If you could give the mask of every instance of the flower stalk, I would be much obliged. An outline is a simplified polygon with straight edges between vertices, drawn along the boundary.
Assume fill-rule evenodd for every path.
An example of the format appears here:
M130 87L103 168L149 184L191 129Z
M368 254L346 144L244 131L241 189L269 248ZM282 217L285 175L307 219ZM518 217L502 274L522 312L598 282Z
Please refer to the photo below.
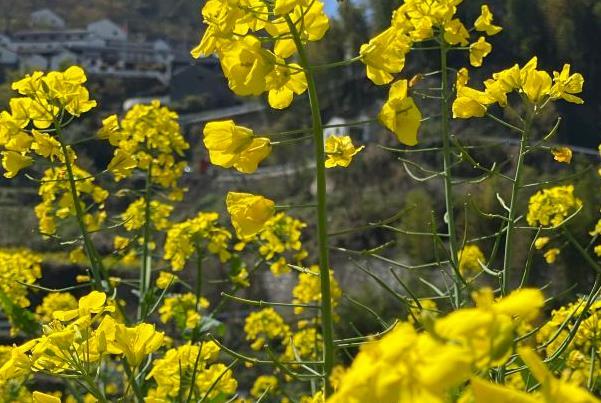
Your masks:
M440 45L441 79L441 94L440 98L441 118L441 131L443 162L443 176L446 216L446 221L449 238L448 242L449 250L449 260L455 274L453 294L453 302L456 308L459 308L461 304L461 298L460 283L463 282L459 271L458 252L458 247L454 209L454 200L451 168L452 164L451 158L450 129L450 103L449 105L450 91L448 61L449 46L445 40L442 32L439 39Z
M317 91L312 67L309 63L305 49L297 29L290 17L286 15L286 20L293 37L298 52L300 64L306 75L312 119L312 124L314 140L314 157L316 165L317 199L317 233L319 256L319 264L321 291L321 320L323 343L323 347L325 398L333 392L329 380L334 364L334 352L333 321L331 297L327 219L327 195L325 171L325 156L323 126Z
M146 316L147 306L146 302L147 298L147 293L150 288L151 271L152 269L150 252L151 232L151 205L152 197L151 193L152 189L152 160L148 167L145 183L144 200L144 216L143 239L143 251L140 269L140 281L138 315L140 320Z
M93 285L96 290L103 290L105 286L110 287L110 283L103 281L103 273L105 272L102 261L95 247L87 230L84 219L84 212L82 208L73 171L73 165L70 158L69 150L63 138L61 125L59 121L55 119L54 124L55 132L60 143L65 162L65 166L69 183L71 195L76 215L76 219L81 233L84 244L84 249L90 263L90 270L92 274L93 281Z
M519 152L513 182L510 202L508 206L509 209L506 229L505 246L503 260L503 268L501 272L501 293L504 297L509 291L509 274L512 256L512 243L515 230L515 223L517 215L517 208L518 196L521 186L525 156L532 127L533 121L533 113L528 116L524 129L521 133Z

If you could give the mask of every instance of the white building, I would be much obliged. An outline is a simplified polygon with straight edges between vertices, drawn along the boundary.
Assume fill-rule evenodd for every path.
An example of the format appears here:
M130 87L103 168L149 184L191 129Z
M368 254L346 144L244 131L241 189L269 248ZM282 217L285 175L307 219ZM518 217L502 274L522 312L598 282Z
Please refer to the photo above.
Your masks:
M120 27L118 25L107 19L103 19L98 21L88 24L86 30L91 34L95 36L104 40L121 41L127 41L127 32Z
M129 41L126 30L108 19L104 19L88 24L85 29L67 29L62 19L46 8L32 13L32 25L34 20L37 26L41 25L45 29L24 31L5 36L0 35L0 64L14 66L25 70L38 69L46 70L63 68L69 64L79 64L90 74L130 78L146 78L155 79L165 84L170 81L172 64L174 57L171 47L163 39L150 42Z
M56 29L64 29L66 25L64 20L59 16L48 8L44 8L33 12L30 15L30 25L37 28Z

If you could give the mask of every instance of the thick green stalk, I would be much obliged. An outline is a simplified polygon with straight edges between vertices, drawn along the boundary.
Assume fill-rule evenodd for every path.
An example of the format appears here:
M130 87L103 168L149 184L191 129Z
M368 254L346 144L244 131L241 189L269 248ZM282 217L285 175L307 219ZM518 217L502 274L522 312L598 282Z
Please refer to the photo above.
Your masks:
M84 221L84 214L79 196L73 171L73 167L70 158L69 150L62 137L60 122L56 121L54 125L56 134L60 142L62 151L65 159L65 166L67 171L67 175L70 187L70 191L76 213L76 217L81 234L83 239L85 252L90 262L90 266L94 283L94 288L100 290L104 290L103 279L104 267L96 249L92 242ZM109 286L107 282L107 287Z
M446 215L446 220L449 238L450 263L457 277L454 282L454 303L457 309L461 304L461 298L460 283L462 282L458 267L458 247L455 218L454 213L454 203L451 167L452 163L451 159L450 132L450 107L449 103L450 91L447 57L449 49L442 33L440 39L441 82L441 134L443 149L443 164L444 176L443 174Z
M314 157L316 165L318 236L319 262L321 286L321 310L324 365L324 381L326 398L333 392L329 380L334 363L334 352L333 321L331 298L327 219L327 206L325 162L324 135L318 96L313 71L309 63L300 35L290 17L285 16L298 51L300 64L305 72L307 82L313 126L314 144Z
M151 260L149 244L151 240L151 204L152 198L151 194L152 180L152 162L150 162L147 172L145 184L144 201L144 210L143 245L143 252L140 270L140 282L139 297L138 316L140 320L145 317L147 312L146 301L147 293L150 287L151 271Z
M503 268L501 274L501 292L503 296L507 295L509 291L509 274L513 248L512 244L515 227L515 222L517 215L517 208L518 196L522 180L525 154L532 125L533 117L531 113L528 117L525 128L521 135L519 152L512 189L511 197L509 205L509 209L508 220L506 229L505 246L503 262Z

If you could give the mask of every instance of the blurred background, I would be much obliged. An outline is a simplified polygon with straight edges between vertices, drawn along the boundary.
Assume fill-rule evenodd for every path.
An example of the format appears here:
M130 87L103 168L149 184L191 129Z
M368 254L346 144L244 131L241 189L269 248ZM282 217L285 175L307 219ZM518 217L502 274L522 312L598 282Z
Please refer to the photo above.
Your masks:
M193 60L188 53L202 37L201 2L188 0L0 0L0 109L6 108L12 95L10 83L27 71L63 69L75 63L86 68L91 96L100 105L70 127L71 139L94 136L103 118L114 113L122 114L134 104L158 99L179 113L180 123L192 148L188 152L189 165L184 180L190 191L172 218L179 221L199 210L223 211L224 195L229 189L263 194L284 204L305 203L312 201L313 169L308 161L310 143L305 154L296 145L277 147L267 162L255 175L245 176L210 166L201 141L202 126L210 120L231 119L260 133L310 126L306 95L297 98L288 111L271 111L263 98L239 98L230 93L216 58ZM584 106L558 102L548 111L536 133L540 138L552 127L558 114L564 117L555 143L573 146L575 157L570 166L555 163L550 153L528 156L527 180L561 183L564 177L576 185L576 193L586 205L574 224L574 231L584 244L598 217L601 200L597 147L601 141L601 50L601 2L597 0L489 0L488 4L504 31L490 39L494 49L482 68L471 70L473 87L496 71L538 56L541 69L559 71L566 62L585 76ZM401 148L391 134L374 123L346 129L328 129L326 135L351 134L355 142L368 146L347 170L328 171L332 232L344 230L401 213L400 227L407 231L431 231L432 227L443 229L444 202L440 182L416 183L397 156L376 144ZM0 177L0 247L26 246L44 253L44 286L62 287L83 271L80 265L70 262L59 243L40 239L33 207L38 202L37 184L22 175L10 181ZM325 1L332 24L325 40L312 45L310 57L315 65L356 57L359 47L389 24L392 11L401 3L397 0ZM373 119L387 96L388 87L375 87L366 77L361 63L318 74L325 122L332 125ZM498 231L498 222L484 220L469 207L474 204L483 211L494 213L501 210L495 194L508 198L509 184L494 178L478 183L469 182L482 172L459 166L454 175L465 180L456 198L460 230L468 229L467 239L473 239ZM350 232L331 238L332 247L360 251L388 244L380 255L408 265L433 262L437 252L431 239L376 229L362 232ZM512 172L517 136L495 123L477 119L455 123L453 131L464 144L491 144L473 154L486 167L497 161L503 172ZM551 267L538 255L533 260L533 282L539 286L552 283L548 291L564 299L563 291L585 289L591 278L576 254L567 249ZM399 316L397 302L386 300L349 262L346 254L333 250L332 265L344 289L386 316ZM79 163L94 172L105 168L113 153L107 142L91 141L78 147ZM270 294L273 299L289 298L291 278L274 279L268 273L247 292L252 296ZM402 78L439 69L437 58L426 52L411 52ZM531 233L519 233L514 254L517 268L526 260ZM438 144L436 119L423 124L419 141L424 146ZM480 2L466 0L461 7L461 18L469 26L480 13ZM411 158L426 170L440 165L440 157L434 153ZM309 222L305 243L311 246L313 229L310 212L296 209L290 213ZM436 115L438 106L430 100L416 98L425 116ZM389 276L388 264L371 260L365 263L383 277ZM454 52L451 63L454 68L468 66L467 53ZM406 280L415 290L421 287L416 275L405 274ZM361 331L370 331L370 318L356 320ZM112 201L106 210L120 213L123 202ZM485 255L493 249L493 241L478 242ZM110 253L111 239L99 237L105 253ZM437 272L418 274L436 283ZM529 194L524 191L521 208L525 211ZM436 86L435 79L422 84ZM341 310L354 309L343 304ZM358 317L365 314L348 312Z

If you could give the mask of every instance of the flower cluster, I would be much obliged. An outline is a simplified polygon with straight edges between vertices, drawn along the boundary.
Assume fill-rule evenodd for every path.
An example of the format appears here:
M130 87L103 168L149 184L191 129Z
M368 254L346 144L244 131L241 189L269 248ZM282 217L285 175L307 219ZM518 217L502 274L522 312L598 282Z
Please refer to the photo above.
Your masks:
M468 383L459 401L488 402L495 395L497 401L540 401L528 394L511 388L511 383L506 386L498 385L474 375L474 370L481 370L506 363L514 350L514 337L521 325L535 320L544 303L543 293L535 289L521 289L498 301L493 301L491 290L485 290L475 295L476 307L460 309L431 323L426 331L418 331L409 323L398 324L392 331L377 342L364 346L343 378L340 387L328 402L398 401L447 401L459 387ZM566 382L555 379L532 350L523 347L518 349L519 355L541 385L543 395L553 390L555 396L562 396L561 401L596 401L586 391Z
M265 308L259 311L253 312L248 315L245 321L244 330L246 334L246 340L252 342L251 348L258 351L264 346L267 341L277 340L286 343L290 335L290 328L285 322L281 315L272 308Z
M141 362L142 358L159 348L162 344L162 334L155 331L152 325L142 324L131 329L115 321L110 314L115 308L108 304L105 293L94 291L80 299L77 308L63 311L55 311L53 315L54 321L44 326L44 335L12 349L10 358L0 369L0 376L5 379L11 379L35 372L81 376L89 379L89 374L95 371L94 366L99 365L103 356L112 354L125 356L131 365L138 366Z
M320 304L322 296L321 291L321 283L319 275L319 269L317 265L312 265L307 272L299 274L298 282L292 291L293 299L293 303L298 304ZM342 292L334 276L334 272L330 270L331 303L334 310L336 308L342 295ZM305 311L303 307L295 307L294 310L297 315Z
M0 305L8 314L13 310L6 305L7 301L22 308L28 307L30 302L27 296L28 292L26 285L33 284L42 277L41 268L42 257L38 254L26 249L0 249L0 297ZM14 322L12 315L8 315L11 323L11 333L15 333L19 330L17 323Z
M236 246L236 250L241 250L245 247L247 242L255 242L259 247L258 251L270 264L270 269L274 275L278 276L284 273L290 272L286 253L292 253L294 262L298 264L306 257L308 253L303 247L301 240L302 230L306 227L305 223L284 213L278 213L265 223L262 230L255 237L239 242Z
M552 311L551 317L541 328L536 337L538 344L545 346L544 352L549 358L559 353L564 357L564 367L561 372L561 378L582 386L586 386L591 371L594 371L593 377L595 378L601 375L601 370L596 366L592 366L591 357L593 358L598 346L601 329L601 319L600 315L601 302L597 301L593 302L580 323L576 323L584 311L586 300L581 299ZM564 349L563 345L573 332L574 336L573 342L567 344Z
M270 375L260 375L254 382L250 392L251 396L255 398L259 398L264 395L273 395L276 391L278 387L278 381L277 377Z
M215 362L220 350L218 345L210 340L199 345L185 344L176 348L167 350L163 357L155 360L147 379L154 379L158 387L149 391L145 401L150 402L162 402L182 396L191 396L196 401L206 400L213 401L219 397L223 398L234 394L237 388L237 382L234 378L231 370L221 363Z
M303 41L318 41L324 36L329 27L329 22L320 0L308 1L278 1L274 3L268 3L257 0L244 0L225 3L219 0L208 0L201 11L207 28L198 46L191 52L194 57L205 57L215 53L218 57L224 74L232 91L238 95L247 96L268 93L268 102L274 109L284 109L290 105L294 96L304 93L307 89L307 82L304 71L298 64L286 62L299 51L294 36ZM258 39L259 34L272 37L268 41ZM274 44L269 49L263 44Z
M10 99L10 112L4 110L0 114L0 146L5 177L11 178L17 175L19 171L33 164L34 160L33 156L47 158L51 164L55 161L64 162L65 158L64 152L68 149L56 128L61 129L65 115L79 116L96 106L96 102L89 99L89 92L83 85L87 80L84 70L77 66L73 66L62 72L50 72L46 74L37 71L12 84L12 89L23 96Z
M527 216L527 221L530 226L553 227L557 227L562 224L567 217L582 207L582 201L574 195L574 185L567 185L565 186L559 186L542 190L536 193L530 198Z
M40 322L44 323L48 323L54 320L53 315L54 311L59 311L72 310L78 308L78 300L71 294L67 292L54 292L46 295L43 299L40 305L36 306L36 313Z
M38 219L40 233L44 235L54 235L57 230L57 220L63 220L68 217L77 217L77 211L72 193L71 184L68 179L68 170L65 166L55 168L48 168L44 173L38 192L42 200L35 208L35 213ZM94 176L74 164L72 170L75 186L79 200L85 213L83 219L86 229L91 232L98 230L107 217L104 208L104 204L109 195L108 191L96 184Z
M146 217L145 210L146 202L144 198L139 198L130 204L125 211L120 215L123 220L123 227L128 231L133 231L138 230L146 224ZM155 200L151 200L149 204L150 213L149 218L150 225L159 232L167 229L172 225L169 221L169 217L174 209L172 205Z
M553 78L545 71L537 69L538 59L534 56L527 64L521 67L517 64L510 68L494 74L492 78L484 81L485 91L476 90L467 86L467 77L462 77L457 86L457 97L453 104L453 113L455 118L462 118L481 117L485 115L489 106L495 104L505 108L508 104L508 95L516 90L525 100L538 107L543 107L547 102L562 99L566 101L580 104L584 101L575 95L582 92L584 81L582 75L578 73L570 74L570 65L565 64L561 72L553 72Z
M139 104L132 107L120 122L116 115L112 115L103 120L103 126L98 133L99 138L106 139L115 147L114 156L110 162L107 169L112 172L117 181L129 177L134 169L143 170L151 179L151 183L162 187L171 191L171 198L180 199L182 190L178 187L177 182L182 175L186 166L186 162L179 160L190 146L184 138L178 122L178 115L174 112L163 106L156 100L149 104Z
M286 345L282 358L291 361L306 360L316 360L321 352L323 340L322 336L314 326L306 326L308 323L299 322L299 330L293 333Z
M458 256L459 266L459 270L462 276L467 277L471 277L478 273L482 270L481 264L485 264L486 260L483 253L478 246L473 244L470 244L465 246L459 251Z
M218 225L219 214L212 212L200 212L196 217L179 223L173 224L168 231L164 247L165 251L164 258L170 261L173 270L178 271L183 269L187 260L196 252L200 250L206 250L211 253L216 255L222 263L227 261L232 255L228 250L228 242L232 236L228 230ZM198 256L199 260L203 256Z
M431 40L441 36L448 45L469 46L470 32L459 19L455 18L458 6L463 0L406 0L393 14L391 24L387 29L362 46L360 50L361 61L366 65L367 77L377 85L389 84L394 78L394 74L398 74L404 69L406 56L411 50L414 44ZM502 29L492 24L493 17L488 7L483 5L481 14L475 22L474 27L476 31L481 32L489 36L497 34ZM478 40L470 46L470 61L473 66L477 67L482 64L482 59L492 51L492 46L485 40L484 36L480 36Z

